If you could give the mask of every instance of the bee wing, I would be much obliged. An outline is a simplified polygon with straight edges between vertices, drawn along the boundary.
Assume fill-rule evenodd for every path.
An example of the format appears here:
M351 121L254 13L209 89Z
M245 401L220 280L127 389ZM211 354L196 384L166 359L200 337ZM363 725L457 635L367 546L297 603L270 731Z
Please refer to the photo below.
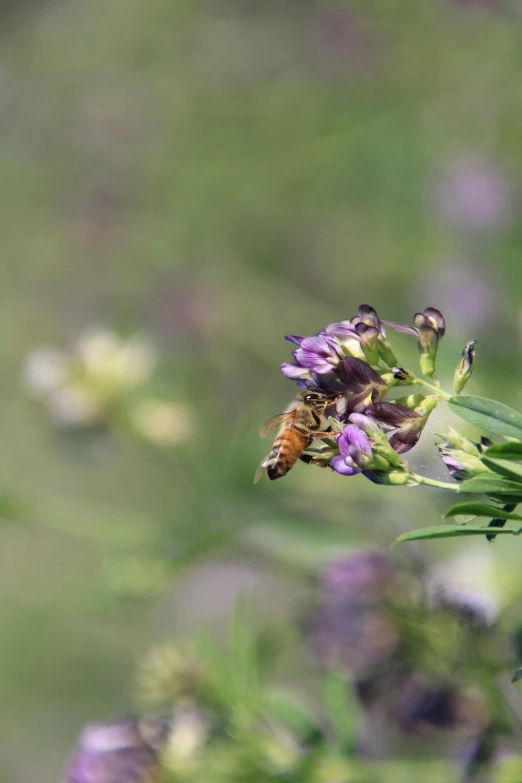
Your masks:
M267 420L262 426L259 431L260 437L265 437L270 431L279 427L287 420L289 413L282 413L274 416Z
M263 476L266 472L264 461L258 466L254 478L254 484L258 482Z

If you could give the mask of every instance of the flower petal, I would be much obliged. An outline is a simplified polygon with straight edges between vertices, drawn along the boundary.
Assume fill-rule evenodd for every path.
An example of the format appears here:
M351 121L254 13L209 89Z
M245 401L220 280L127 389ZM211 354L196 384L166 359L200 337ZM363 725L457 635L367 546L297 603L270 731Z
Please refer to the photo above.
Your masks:
M377 402L367 407L366 411L367 415L393 428L399 427L409 420L421 418L419 413L404 406L400 403L396 402Z
M340 451L343 456L353 456L353 452L350 447L354 446L358 450L368 455L372 454L371 444L363 431L353 424L347 424L344 428L338 439L338 446Z
M433 327L437 331L439 339L443 337L446 331L446 325L444 317L440 310L436 308L432 307L427 307L424 311L424 315L430 322Z
M347 390L356 393L375 385L385 385L383 378L366 362L361 359L354 357L348 357L338 362L337 371L341 380L346 387Z
M339 322L335 322L328 325L320 334L325 335L332 335L340 338L349 337L357 337L355 329L353 325L350 321L343 321Z
M340 474L349 476L354 475L360 472L360 470L347 464L342 456L338 455L333 457L330 464L333 469Z
M307 378L310 374L310 370L307 368L298 365L294 363L285 363L287 362L281 364L281 371L284 376L291 379L303 379Z
M361 413L354 412L349 416L349 420L368 436L372 437L372 434L379 434L380 430L376 422L371 418Z
M292 335L287 335L283 338L288 341L297 344L299 347L305 338L304 336Z
M402 322L397 322L393 321L383 320L382 323L393 330L397 332L406 334L418 337L418 330L411 326Z

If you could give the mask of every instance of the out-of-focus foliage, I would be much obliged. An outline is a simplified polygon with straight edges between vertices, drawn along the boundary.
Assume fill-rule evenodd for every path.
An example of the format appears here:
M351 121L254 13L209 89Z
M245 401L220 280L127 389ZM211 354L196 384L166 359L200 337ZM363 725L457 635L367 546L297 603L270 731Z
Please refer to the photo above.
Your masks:
M288 384L277 371L288 356L283 334L312 334L327 323L347 317L365 300L394 320L406 320L419 305L440 307L449 325L437 372L448 389L465 340L476 337L480 360L465 394L499 398L518 409L520 401L520 313L522 237L518 217L521 172L520 11L511 0L464 0L243 3L232 0L63 0L42 0L0 10L0 166L2 381L0 604L3 632L0 653L0 777L15 783L55 779L82 726L131 709L135 663L170 638L193 638L204 627L222 650L224 626L239 592L256 595L254 626L276 628L279 685L298 692L310 685L312 715L317 715L319 674L294 626L318 598L315 576L351 550L368 544L388 546L403 531L438 522L448 503L426 488L375 488L300 464L284 481L252 487L253 472L266 450L256 434L260 423L289 402ZM100 323L125 342L146 333L158 356L153 372L117 399L124 417L65 427L49 407L27 394L27 360L43 345L75 357L81 334ZM467 542L460 560L456 540L406 551L461 581L459 590L484 593L518 646L521 587L518 548L499 536L493 545ZM378 748L371 760L385 780L448 779L447 773ZM212 734L216 771L260 757L226 735L219 747ZM320 782L368 774L346 768L346 753L328 751L313 771ZM442 478L430 437L410 452L420 471ZM494 762L498 781L517 780L516 759L505 754ZM498 678L509 677L518 664L519 648ZM447 431L445 415L437 410L433 430ZM292 757L285 736L274 758ZM157 436L168 431L179 434L168 443ZM507 687L506 700L517 698L516 685ZM404 355L417 350L404 339ZM410 625L400 638L416 638Z

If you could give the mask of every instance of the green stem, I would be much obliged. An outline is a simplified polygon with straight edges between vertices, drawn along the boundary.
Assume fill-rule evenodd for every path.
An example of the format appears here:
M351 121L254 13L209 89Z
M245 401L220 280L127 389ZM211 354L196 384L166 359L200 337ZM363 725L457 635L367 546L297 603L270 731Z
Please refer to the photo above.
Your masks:
M432 384L422 379L416 377L415 384L422 386L430 390L440 399L445 401L450 400L451 396L442 390L439 385Z
M432 479L422 475L411 472L410 475L415 482L419 484L430 486L455 492L459 492L460 488L459 484L455 483L445 482Z

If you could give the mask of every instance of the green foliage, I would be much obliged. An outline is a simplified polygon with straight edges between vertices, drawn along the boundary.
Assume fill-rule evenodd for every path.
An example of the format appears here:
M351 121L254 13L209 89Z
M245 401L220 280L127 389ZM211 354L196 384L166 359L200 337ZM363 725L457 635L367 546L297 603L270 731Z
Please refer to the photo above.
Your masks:
M495 517L501 519L522 521L522 515L480 502L468 502L454 505L444 514L445 518L470 515L474 517L487 517L491 518Z
M462 419L484 431L518 439L522 439L522 415L513 409L497 401L474 396L460 396L451 398L448 402L449 409Z
M396 539L395 544L404 543L410 541L448 538L479 535L495 535L499 534L510 535L520 535L522 532L522 528L514 529L503 527L495 527L483 526L483 527L448 525L442 525L423 528L403 534Z

